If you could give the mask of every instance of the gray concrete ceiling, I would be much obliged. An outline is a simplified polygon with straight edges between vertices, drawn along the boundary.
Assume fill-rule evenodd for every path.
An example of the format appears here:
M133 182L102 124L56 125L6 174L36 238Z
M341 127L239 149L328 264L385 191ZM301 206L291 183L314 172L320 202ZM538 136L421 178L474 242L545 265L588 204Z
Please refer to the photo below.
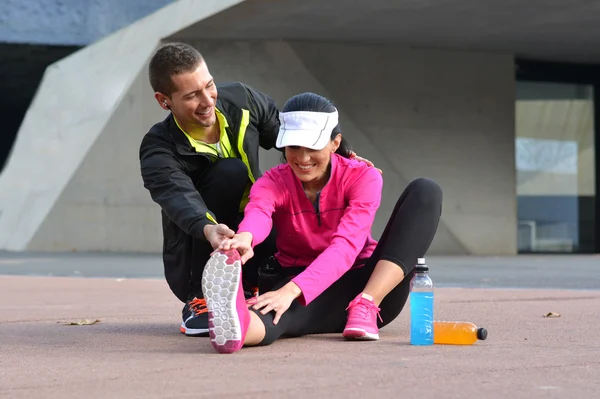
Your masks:
M501 52L508 52L524 58L572 62L600 62L600 0L248 0L239 5L181 31L169 39L265 39L390 42L406 46Z

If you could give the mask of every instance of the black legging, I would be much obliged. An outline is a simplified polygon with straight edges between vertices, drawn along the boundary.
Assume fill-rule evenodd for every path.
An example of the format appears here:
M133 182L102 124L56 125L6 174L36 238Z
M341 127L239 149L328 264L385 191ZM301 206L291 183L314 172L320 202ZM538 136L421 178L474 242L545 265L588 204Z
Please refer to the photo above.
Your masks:
M347 320L346 309L348 305L365 287L378 261L383 260L391 261L403 269L406 278L384 298L380 305L382 322L378 321L379 327L387 325L400 314L408 298L410 281L414 274L413 268L418 258L424 256L434 238L441 214L442 200L442 189L434 182L427 179L418 179L411 182L401 195L373 254L363 267L349 271L307 306L303 306L296 300L282 316L278 324L273 326L274 311L264 315L255 310L265 325L266 335L260 345L268 345L281 336L300 336L308 334L329 333L338 333L343 331ZM273 289L277 289L289 282L290 276L278 282Z

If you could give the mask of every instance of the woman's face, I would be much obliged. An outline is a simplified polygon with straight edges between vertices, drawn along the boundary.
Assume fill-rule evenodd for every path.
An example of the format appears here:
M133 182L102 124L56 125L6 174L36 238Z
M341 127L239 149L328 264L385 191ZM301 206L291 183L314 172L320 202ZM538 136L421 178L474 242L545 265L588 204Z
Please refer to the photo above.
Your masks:
M339 147L342 137L339 133L334 140L329 142L326 147L320 150L315 150L304 147L294 146L285 147L285 155L288 163L291 167L297 177L304 183L316 182L326 177L329 165L331 161L331 156Z

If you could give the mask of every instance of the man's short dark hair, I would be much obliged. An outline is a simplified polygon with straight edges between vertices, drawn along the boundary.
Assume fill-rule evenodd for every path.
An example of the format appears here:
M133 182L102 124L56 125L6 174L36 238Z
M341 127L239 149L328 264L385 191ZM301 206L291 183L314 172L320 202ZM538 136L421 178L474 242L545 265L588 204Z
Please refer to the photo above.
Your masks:
M162 45L153 56L149 65L149 77L151 86L155 92L161 92L169 97L176 89L171 78L174 75L194 71L203 61L203 57L195 48L188 44L175 42Z

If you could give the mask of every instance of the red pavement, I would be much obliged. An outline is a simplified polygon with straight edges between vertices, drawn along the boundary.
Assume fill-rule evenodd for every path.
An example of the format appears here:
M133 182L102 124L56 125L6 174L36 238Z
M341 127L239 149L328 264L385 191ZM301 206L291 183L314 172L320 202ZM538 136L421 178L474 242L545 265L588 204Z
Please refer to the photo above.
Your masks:
M419 398L597 398L600 391L600 291L568 291L471 289L438 289L435 294L436 320L469 320L488 329L489 337L473 346L449 346L415 347L408 345L408 314L406 310L395 322L381 331L382 340L375 342L345 342L337 334L282 340L269 347L247 348L233 355L215 354L207 338L188 338L177 332L181 305L170 293L165 283L159 280L134 280L22 277L0 277L0 398L225 398ZM64 322L74 322L82 319L101 319L99 324L86 326L66 326ZM561 313L560 318L543 318L549 312Z

